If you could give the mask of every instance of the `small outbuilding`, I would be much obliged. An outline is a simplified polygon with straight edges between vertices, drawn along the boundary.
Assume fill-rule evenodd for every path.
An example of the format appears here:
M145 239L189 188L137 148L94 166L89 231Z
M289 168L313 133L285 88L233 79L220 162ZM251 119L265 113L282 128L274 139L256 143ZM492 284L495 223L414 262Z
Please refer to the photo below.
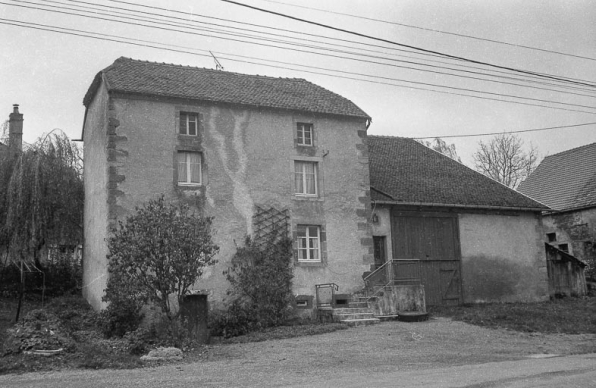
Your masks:
M424 286L427 305L456 305L464 303L488 302L542 301L549 298L547 267L540 214L548 207L489 178L444 155L437 152L411 139L395 137L368 136L369 147L373 237L375 262L370 271L381 271L390 266L388 277L407 277L414 272Z

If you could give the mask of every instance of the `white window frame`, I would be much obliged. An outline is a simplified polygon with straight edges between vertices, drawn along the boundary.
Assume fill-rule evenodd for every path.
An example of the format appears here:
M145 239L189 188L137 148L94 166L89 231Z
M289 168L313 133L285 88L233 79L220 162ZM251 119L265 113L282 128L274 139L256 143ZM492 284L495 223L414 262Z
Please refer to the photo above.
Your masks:
M296 160L294 162L294 173L295 195L300 196L317 197L319 192L318 183L318 162L314 161ZM307 193L307 176L310 174L306 172L306 165L312 165L314 173L314 193ZM299 192L299 186L297 182L299 178L303 189ZM299 164L301 167L299 172L297 167Z
M308 123L298 122L297 125L297 145L304 146L314 146L314 127L312 123ZM307 142L306 135L307 131L310 135L310 142Z
M321 249L321 225L307 225L299 224L297 227L297 246L298 262L322 262ZM315 235L311 235L311 228L315 228L316 232ZM304 232L304 236L299 236L302 229ZM311 247L311 242L314 242L315 247ZM316 258L311 257L316 254Z
M198 136L199 128L199 114L191 112L180 112L179 119L179 134L187 136ZM190 133L190 123L194 124L194 133Z
M200 152L184 151L178 151L177 156L178 186L201 186L203 181L202 170L202 155ZM193 167L198 169L198 182L193 182L192 177ZM185 166L186 176L181 176L180 167L183 162ZM198 159L197 163L193 163L190 157L191 153L193 155L197 155ZM182 163L181 159L181 155L185 155L185 159Z

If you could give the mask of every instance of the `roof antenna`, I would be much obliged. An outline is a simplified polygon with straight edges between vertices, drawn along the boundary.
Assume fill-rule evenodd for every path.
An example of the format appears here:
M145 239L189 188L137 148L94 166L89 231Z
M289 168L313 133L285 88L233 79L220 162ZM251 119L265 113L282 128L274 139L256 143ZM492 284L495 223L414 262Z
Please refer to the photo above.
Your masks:
M211 51L209 51L209 52L213 58L215 62L216 66L216 70L224 70L223 66L221 64Z

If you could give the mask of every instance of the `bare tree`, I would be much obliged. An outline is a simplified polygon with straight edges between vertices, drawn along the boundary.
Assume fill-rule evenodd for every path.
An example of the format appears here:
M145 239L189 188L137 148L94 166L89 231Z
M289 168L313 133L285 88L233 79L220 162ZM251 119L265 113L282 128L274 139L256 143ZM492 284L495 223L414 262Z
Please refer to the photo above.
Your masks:
M456 151L455 144L448 144L443 140L438 137L432 141L416 140L426 146L455 160L461 163L461 160Z
M537 150L531 145L526 152L523 141L517 136L505 133L496 136L487 143L480 141L478 151L473 155L476 170L489 177L509 187L514 189L537 167L539 158Z

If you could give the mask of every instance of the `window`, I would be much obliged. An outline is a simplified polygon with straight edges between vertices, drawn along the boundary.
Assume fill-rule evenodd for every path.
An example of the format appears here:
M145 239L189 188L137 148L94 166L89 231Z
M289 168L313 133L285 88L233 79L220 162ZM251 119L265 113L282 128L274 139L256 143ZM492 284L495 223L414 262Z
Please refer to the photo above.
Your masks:
M556 241L556 233L548 233L546 234L548 241L548 242L552 242Z
M178 185L202 185L201 159L201 154L197 152L178 152Z
M295 161L295 192L297 195L316 196L318 192L317 183L317 163L315 162Z
M559 243L558 248L561 250L565 252L569 253L569 248L568 244L564 243L566 244L560 244Z
M297 225L297 243L298 261L313 262L321 262L320 231L320 226L304 225Z
M190 113L180 112L180 117L179 134L184 135L197 136L198 131L199 115L195 113Z
M304 146L314 146L313 135L313 125L308 123L297 123L297 144Z

